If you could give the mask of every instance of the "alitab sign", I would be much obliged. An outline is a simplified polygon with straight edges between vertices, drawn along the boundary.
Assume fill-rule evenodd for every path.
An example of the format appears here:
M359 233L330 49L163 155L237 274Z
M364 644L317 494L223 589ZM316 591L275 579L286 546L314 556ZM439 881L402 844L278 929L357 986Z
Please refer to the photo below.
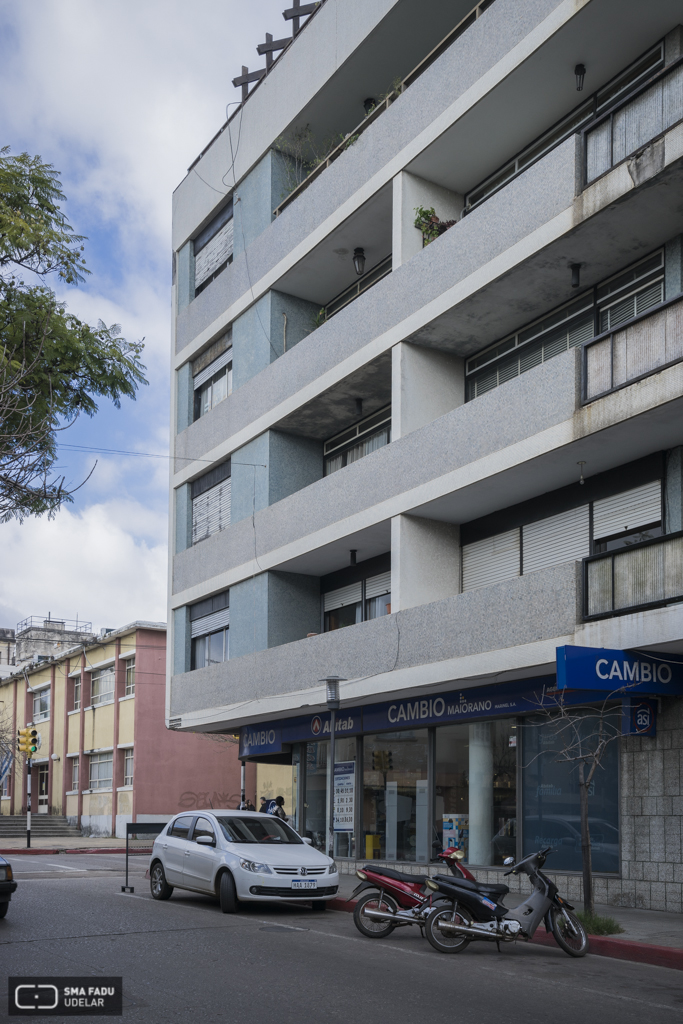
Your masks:
M601 691L621 695L633 694L676 695L683 694L683 660L679 656L656 652L629 652L621 650L566 646L557 648L557 685L560 690L569 689Z

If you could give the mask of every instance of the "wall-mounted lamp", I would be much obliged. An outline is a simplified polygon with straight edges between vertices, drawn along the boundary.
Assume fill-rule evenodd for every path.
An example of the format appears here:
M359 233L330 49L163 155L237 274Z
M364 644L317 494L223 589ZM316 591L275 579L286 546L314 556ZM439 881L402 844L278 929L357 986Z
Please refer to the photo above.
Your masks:
M365 267L365 256L364 249L360 247L354 248L353 261L355 270L357 275L361 277L364 273Z
M584 86L584 81L586 72L586 68L584 64L580 63L575 66L574 72L576 80L576 87L577 91L582 91Z
M577 263L570 264L571 276L571 284L572 288L576 288L580 287L580 274L581 264Z
M350 560L349 564L353 566L357 564L356 562L357 550L358 549L350 549Z

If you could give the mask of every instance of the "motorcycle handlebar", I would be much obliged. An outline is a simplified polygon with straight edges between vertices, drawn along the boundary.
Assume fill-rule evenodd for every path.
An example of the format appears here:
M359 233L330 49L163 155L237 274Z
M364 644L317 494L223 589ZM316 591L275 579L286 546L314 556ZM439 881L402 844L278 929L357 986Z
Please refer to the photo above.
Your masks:
M515 865L508 871L504 873L504 877L505 877L511 874L516 874L523 862L529 859L533 856L537 856L542 865L547 856L553 852L553 847L548 847L541 850L535 855L530 855Z

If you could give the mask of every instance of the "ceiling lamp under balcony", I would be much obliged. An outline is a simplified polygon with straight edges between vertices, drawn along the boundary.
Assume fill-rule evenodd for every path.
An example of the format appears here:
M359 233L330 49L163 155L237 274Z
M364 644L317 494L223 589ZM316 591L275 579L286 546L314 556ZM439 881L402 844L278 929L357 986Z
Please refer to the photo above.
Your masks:
M574 72L576 79L576 87L577 91L582 91L584 86L584 81L586 72L586 68L584 64L580 63L575 66Z
M354 250L353 259L354 266L357 276L363 276L365 269L365 255L363 247L356 247Z

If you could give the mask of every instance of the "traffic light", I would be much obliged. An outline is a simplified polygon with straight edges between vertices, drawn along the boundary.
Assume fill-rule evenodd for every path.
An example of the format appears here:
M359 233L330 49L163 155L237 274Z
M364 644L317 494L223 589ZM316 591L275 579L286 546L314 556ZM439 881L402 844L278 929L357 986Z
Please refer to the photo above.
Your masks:
M27 754L29 758L37 751L40 745L40 738L37 729L27 727L18 729L18 750L23 753Z
M373 770L385 773L393 770L393 760L392 751L381 750L373 752Z

